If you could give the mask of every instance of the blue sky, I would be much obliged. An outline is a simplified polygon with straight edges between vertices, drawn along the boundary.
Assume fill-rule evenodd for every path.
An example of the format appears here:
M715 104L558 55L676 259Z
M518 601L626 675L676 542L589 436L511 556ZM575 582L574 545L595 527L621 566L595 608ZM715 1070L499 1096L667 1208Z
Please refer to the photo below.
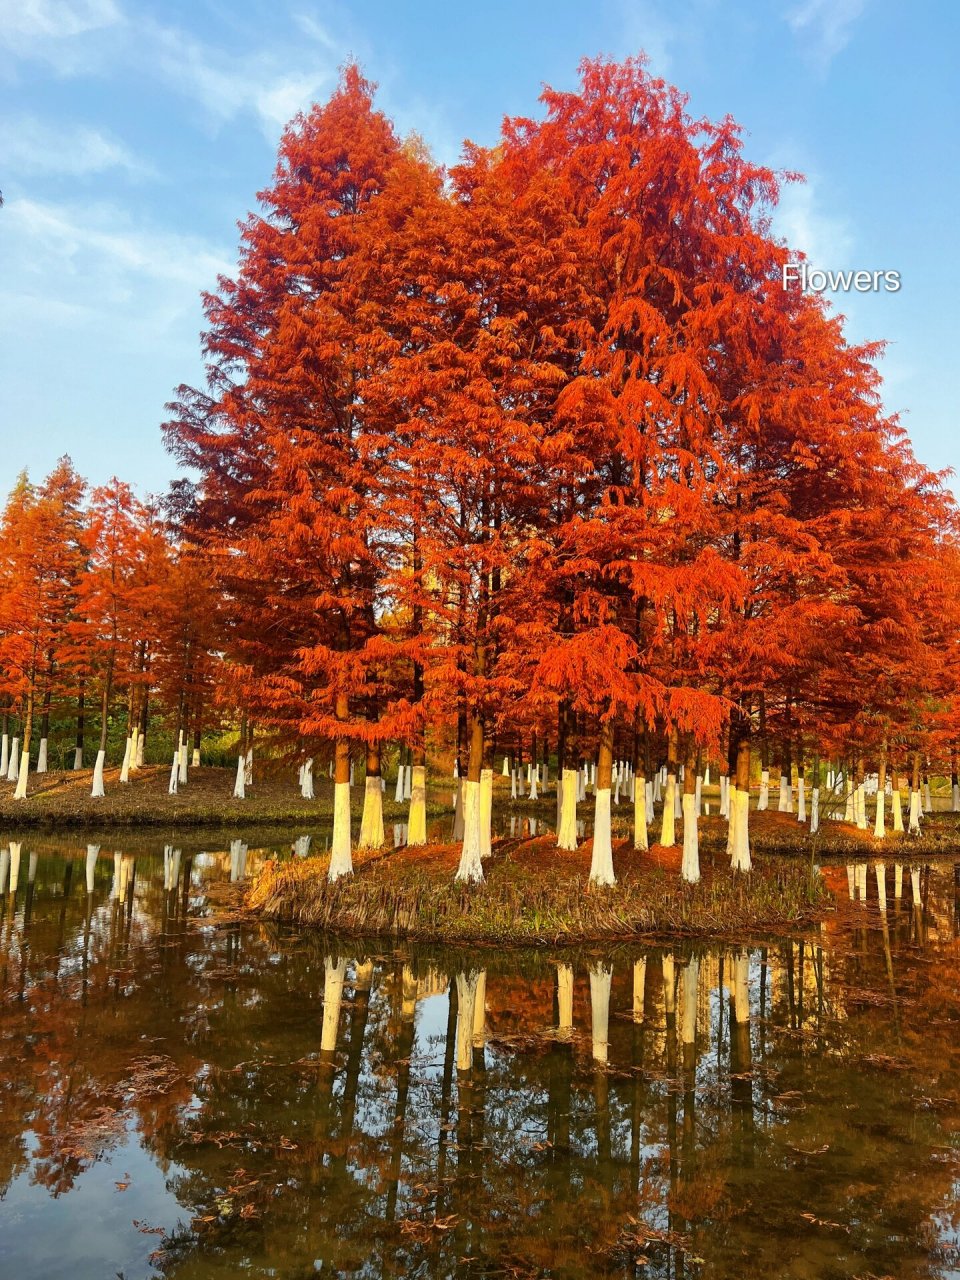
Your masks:
M503 114L533 114L541 85L573 86L581 56L647 51L652 67L690 94L692 112L717 117L730 113L745 127L750 158L807 174L807 185L788 189L776 225L820 267L900 271L904 285L898 294L838 295L853 339L882 338L891 343L882 365L888 409L901 413L921 459L936 467L954 466L960 262L955 229L960 198L957 72L960 13L949 0L630 0L486 0L482 3L222 0L147 4L132 0L0 0L0 284L0 489L6 491L24 466L39 479L65 451L95 484L116 473L146 492L163 490L175 471L159 440L164 404L178 383L200 381L200 292L236 262L237 224L270 180L279 133L289 116L332 90L340 63L355 56L380 87L379 102L403 131L417 130L444 163L456 160L462 138L493 142Z

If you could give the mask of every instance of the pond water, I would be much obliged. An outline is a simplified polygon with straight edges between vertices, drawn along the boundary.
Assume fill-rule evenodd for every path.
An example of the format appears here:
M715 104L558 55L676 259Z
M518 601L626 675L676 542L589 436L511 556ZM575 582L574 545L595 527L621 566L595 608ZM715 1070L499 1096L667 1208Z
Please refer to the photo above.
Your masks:
M524 951L377 946L253 927L210 913L218 882L253 874L262 850L104 842L102 846L28 839L0 864L0 1275L20 1280L349 1276L848 1278L960 1277L960 940L960 868L944 862L902 873L832 870L840 909L815 934L738 946L645 946Z

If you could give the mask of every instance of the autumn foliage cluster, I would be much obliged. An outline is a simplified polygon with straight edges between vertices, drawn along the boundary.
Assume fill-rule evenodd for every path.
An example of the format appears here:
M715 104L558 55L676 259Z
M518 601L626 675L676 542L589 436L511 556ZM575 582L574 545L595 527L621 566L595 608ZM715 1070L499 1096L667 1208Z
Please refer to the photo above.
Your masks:
M641 60L584 62L577 92L544 91L539 119L507 119L496 147L465 146L460 164L442 172L417 138L400 138L356 67L348 67L330 101L297 118L283 135L275 178L243 225L238 272L205 298L207 385L179 388L164 434L188 476L175 487L178 545L203 560L211 589L213 678L262 740L298 759L335 757L337 785L348 783L351 756L378 780L383 745L400 743L422 769L428 746L455 752L468 789L499 756L554 761L561 772L595 759L599 792L609 788L617 759L648 780L663 760L689 781L711 760L735 789L749 790L752 764L819 781L819 760L847 761L851 775L945 764L958 734L954 663L958 632L956 513L942 479L916 461L905 433L880 406L875 346L853 346L820 298L783 287L782 265L797 255L770 232L781 176L747 160L735 123L691 118L682 94L648 74ZM117 652L109 609L99 604L84 641L67 628L75 681L109 682L110 662L135 687L136 647ZM45 631L11 637L18 672L47 670L50 650Z

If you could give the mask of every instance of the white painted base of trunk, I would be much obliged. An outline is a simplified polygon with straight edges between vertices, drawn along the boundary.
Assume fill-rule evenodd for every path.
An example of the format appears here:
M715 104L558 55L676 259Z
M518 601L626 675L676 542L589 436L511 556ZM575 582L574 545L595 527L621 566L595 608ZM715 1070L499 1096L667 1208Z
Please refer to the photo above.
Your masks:
M80 771L83 767L83 753L82 748L77 747L74 752L73 771Z
M248 751L245 759L244 776L244 780L245 786L249 786L253 785L253 776L254 755L252 746Z
M233 794L234 798L245 799L246 768L244 756L240 755L238 759L235 783Z
M731 859L731 869L745 873L750 871L752 866L749 841L749 791L736 790L734 801L736 815L734 827L734 846Z
M909 834L917 834L920 832L921 806L921 795L920 791L911 791L910 800L909 823Z
M778 812L788 812L790 803L792 798L792 790L789 781L786 777L781 776L779 783Z
M36 770L36 774L45 774L48 770L48 739L44 737L40 739L38 750L38 756Z
M466 778L463 783L463 807L464 831L460 862L455 878L457 881L478 882L484 879L481 860L480 819L480 782Z
M767 810L769 802L769 770L762 770L758 803L757 807L759 812Z
M661 826L661 835L660 844L665 847L674 847L676 842L675 827L676 776L668 773L664 796Z
M129 779L130 762L132 751L132 738L128 736L125 742L125 746L124 755L119 777L120 783L128 783Z
M819 831L820 819L819 807L820 791L819 787L814 787L812 791L810 825L810 830L811 834L815 834Z
M404 767L403 790L403 800L410 800L412 797L412 765L407 765Z
M565 768L562 772L559 788L560 795L557 843L559 849L573 852L577 847L576 810L576 799L580 776L578 771Z
M611 823L611 791L609 787L596 790L594 828L590 877L590 882L599 885L611 886L616 883L612 860Z
M493 789L493 770L485 768L481 770L479 799L480 807L480 852L481 860L490 857L492 850L492 811Z
M503 760L502 776L506 777L510 775L511 771L509 763L509 759L506 755Z
M892 796L892 806L893 830L895 834L902 834L904 830L902 799L899 789L893 791Z
M307 800L314 800L313 758L309 758L304 764L302 768L300 783L301 797Z
M698 883L700 876L698 830L696 795L685 792L682 796L683 838L683 848L681 868L681 878L688 883Z
M864 830L868 827L866 809L866 784L861 782L856 789L855 805L856 819L858 829Z
M411 795L408 814L408 829L407 842L408 846L423 846L427 841L426 824L426 768L422 766L412 766L412 776Z
M20 754L19 767L14 795L14 799L25 799L27 795L27 790L29 771L29 751L26 747ZM101 771L101 789L99 793L94 791L94 795L98 794L102 795L102 769Z
M99 798L104 796L104 778L105 750L99 750L97 756L94 769L92 785L91 796Z
M886 834L885 827L885 796L882 790L878 790L876 805L876 809L874 830L873 834L876 839L884 839Z
M6 778L9 765L9 750L10 746L9 735L4 732L0 738L0 777Z
M729 807L730 789L728 775L721 774L719 778L719 816L729 818L730 811Z
M728 786L727 796L728 806L728 824L726 846L726 851L732 867L736 848L736 832L737 810L736 801L737 789L735 785Z
M334 818L331 848L331 858L328 876L328 881L334 881L342 876L353 874L351 838L350 787L348 782L336 782L334 788Z
M178 794L179 776L179 757L178 753L174 753L170 773L168 787L168 794L173 795Z
M364 799L358 845L359 849L381 849L384 843L384 833L381 779L379 775L368 775L365 780Z
M805 779L802 775L798 781L797 817L798 822L805 825L807 820L806 801Z
M647 786L645 778L637 776L635 780L634 795L634 848L644 850L648 849L647 810Z
M198 748L193 748L191 756L191 767L195 768L200 766L200 752Z
M17 782L20 760L20 743L18 737L14 737L11 742L10 753L6 777L8 782Z

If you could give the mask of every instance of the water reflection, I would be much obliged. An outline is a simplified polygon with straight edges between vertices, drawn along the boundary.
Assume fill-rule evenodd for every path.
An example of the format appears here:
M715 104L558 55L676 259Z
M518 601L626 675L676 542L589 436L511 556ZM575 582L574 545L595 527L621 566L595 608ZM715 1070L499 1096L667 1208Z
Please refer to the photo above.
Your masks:
M910 867L907 885L887 863L832 871L844 910L814 934L744 948L632 947L547 953L372 947L215 921L205 915L208 886L253 874L264 851L239 840L214 850L180 844L116 851L107 840L70 850L29 842L0 848L4 912L0 930L0 1250L6 1271L24 1280L111 1276L449 1276L946 1276L957 1269L957 1145L960 865Z

